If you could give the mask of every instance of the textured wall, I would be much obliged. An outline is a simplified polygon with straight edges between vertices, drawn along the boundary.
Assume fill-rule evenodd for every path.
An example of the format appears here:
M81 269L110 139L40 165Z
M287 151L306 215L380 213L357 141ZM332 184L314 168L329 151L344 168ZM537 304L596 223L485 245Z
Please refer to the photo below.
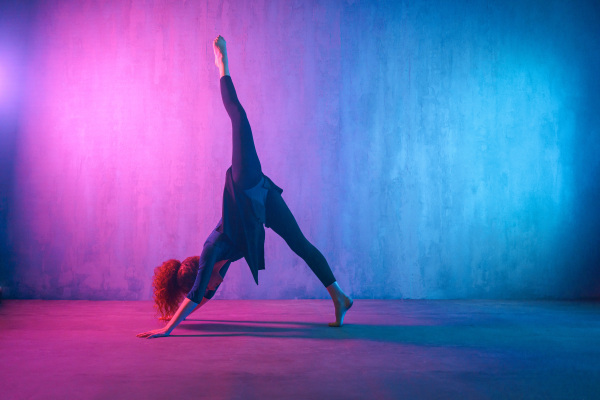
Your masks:
M221 103L210 41L219 33L228 40L231 74L251 122L264 172L284 189L284 197L308 238L325 254L342 287L358 298L541 298L600 296L599 125L600 88L596 73L600 70L598 12L594 2L534 1L483 2L479 1L368 2L364 1L113 1L46 1L14 11L23 21L13 38L26 44L20 55L20 104L2 135L2 271L0 282L16 298L150 299L152 269L166 259L199 254L203 241L218 221L225 170L230 166L230 125ZM326 292L304 264L273 231L267 229L266 266L256 287L244 260L233 264L216 298L271 298L326 297Z

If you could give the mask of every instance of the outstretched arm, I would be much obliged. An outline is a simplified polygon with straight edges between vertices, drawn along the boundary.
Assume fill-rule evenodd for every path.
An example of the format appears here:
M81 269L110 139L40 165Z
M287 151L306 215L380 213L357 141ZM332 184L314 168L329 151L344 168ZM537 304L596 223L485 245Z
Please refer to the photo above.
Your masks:
M228 270L230 264L229 260L222 260L214 264L213 268L209 268L212 272L205 291L204 297L202 297L200 303L191 300L186 296L176 312L165 327L150 331L138 334L137 337L144 338L153 338L169 336L173 329L188 316L209 301L214 295L222 282ZM199 275L206 279L208 275L203 271L199 271ZM199 285L203 287L205 285L201 284Z
M208 301L208 299L198 296L198 293L203 293L206 291L212 272L214 269L214 264L210 263L203 269L199 269L193 289L183 300L178 309L169 321L165 327L150 331L138 334L137 337L144 338L154 338L167 336L190 314L195 310ZM199 299L200 303L190 300L190 296L195 299Z
M183 300L178 309L172 317L165 327L150 331L138 334L137 337L144 338L152 338L169 336L172 331L177 326L202 303L203 298L200 293L204 294L207 288L214 266L214 261L209 260L204 268L199 268L193 288ZM206 251L210 258L215 257L212 250L215 248L214 243L210 246L205 246L203 250L203 256Z
M137 337L144 338L153 338L169 336L173 329L191 313L199 304L192 301L186 297L180 305L178 309L167 325L165 327L150 331L138 334Z

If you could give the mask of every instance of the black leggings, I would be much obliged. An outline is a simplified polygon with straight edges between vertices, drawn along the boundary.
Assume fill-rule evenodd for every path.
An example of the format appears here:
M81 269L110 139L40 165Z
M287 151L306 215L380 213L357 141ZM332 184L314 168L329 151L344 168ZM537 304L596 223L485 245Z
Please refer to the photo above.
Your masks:
M254 144L251 128L245 111L238 99L231 77L227 75L220 78L220 86L223 103L232 123L232 171L233 181L240 187L245 190L255 186L260 180L262 176L262 171L260 162Z
M223 103L232 122L232 173L234 182L243 189L248 189L256 185L262 177L261 165L256 151L250 126L246 113L238 99L231 77L225 74L220 80L220 86ZM336 280L323 254L305 238L294 217L280 194L274 190L269 190L265 206L266 212L266 225L282 237L291 249L305 261L325 287L332 285Z

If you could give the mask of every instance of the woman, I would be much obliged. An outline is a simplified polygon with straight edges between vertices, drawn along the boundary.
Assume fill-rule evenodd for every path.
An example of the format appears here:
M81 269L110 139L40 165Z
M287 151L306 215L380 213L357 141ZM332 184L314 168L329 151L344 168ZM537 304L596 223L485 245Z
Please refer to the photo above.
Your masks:
M181 321L211 298L222 281L231 263L244 257L248 263L256 283L258 284L258 270L264 269L264 225L272 229L285 240L291 249L305 261L328 291L334 303L336 321L328 325L334 327L342 326L345 314L352 305L354 301L342 291L323 255L304 237L294 217L281 196L283 190L263 173L256 151L250 126L245 111L239 101L229 73L225 39L219 35L213 43L216 64L220 73L220 87L223 103L232 123L232 166L227 170L223 201L222 218L206 240L200 257L190 257L181 264L176 260L169 260L155 270L154 285L156 303L164 319L170 319L166 327L138 334L142 338L152 338L168 336ZM188 295L179 303L186 291Z

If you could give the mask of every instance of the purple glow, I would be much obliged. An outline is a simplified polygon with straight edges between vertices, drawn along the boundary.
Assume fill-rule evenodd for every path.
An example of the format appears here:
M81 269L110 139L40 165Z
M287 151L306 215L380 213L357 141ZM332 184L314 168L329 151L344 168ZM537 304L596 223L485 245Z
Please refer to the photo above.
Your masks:
M2 113L22 103L6 149L6 185L10 190L5 250L13 261L7 281L15 296L72 299L150 299L152 269L167 259L198 255L206 238L219 219L224 175L231 161L230 123L221 103L218 77L210 42L219 33L227 39L231 74L250 121L264 172L284 189L283 196L306 236L325 255L342 287L359 298L537 298L597 295L599 274L589 277L597 262L597 203L600 142L594 134L598 120L597 54L578 50L594 47L598 29L589 8L565 2L512 2L510 7L454 2L391 2L383 8L372 2L140 2L59 1L32 3L24 34L26 57L15 51L0 51ZM267 268L256 287L243 260L232 265L216 298L327 298L326 292L301 259L274 233L267 229L265 249Z
M0 112L5 113L13 113L17 107L17 87L18 77L15 71L15 58L10 52L0 48Z
M4 102L4 97L6 96L8 81L7 73L5 72L5 68L4 64L0 61L0 105L3 100Z

